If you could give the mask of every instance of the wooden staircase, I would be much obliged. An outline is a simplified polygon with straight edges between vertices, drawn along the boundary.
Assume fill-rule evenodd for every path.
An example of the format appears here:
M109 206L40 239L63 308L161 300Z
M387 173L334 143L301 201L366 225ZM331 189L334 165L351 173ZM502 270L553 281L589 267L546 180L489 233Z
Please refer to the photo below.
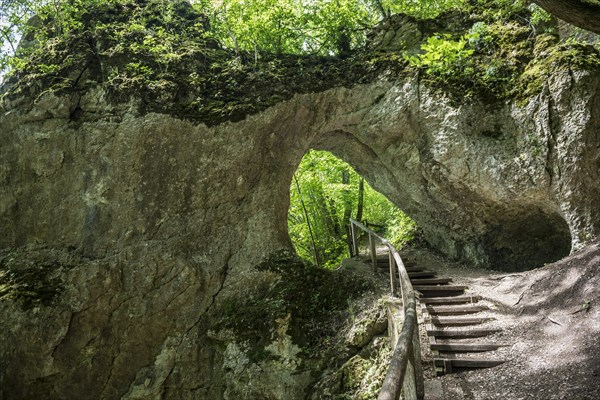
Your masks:
M405 265L414 289L421 294L419 300L425 320L425 325L433 357L434 366L438 375L450 373L461 369L484 368L492 367L502 364L506 360L482 356L483 353L497 350L504 345L481 340L489 335L499 332L501 329L488 325L495 318L477 315L489 309L484 305L478 304L479 296L465 294L466 286L453 284L452 278L437 277L437 273L415 265L405 260ZM376 259L379 267L389 269L389 261L387 257Z

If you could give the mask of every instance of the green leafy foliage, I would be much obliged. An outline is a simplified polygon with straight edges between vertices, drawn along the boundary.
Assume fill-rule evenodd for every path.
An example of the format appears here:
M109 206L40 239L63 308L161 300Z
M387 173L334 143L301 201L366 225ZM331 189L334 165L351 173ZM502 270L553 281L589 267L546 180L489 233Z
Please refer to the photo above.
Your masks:
M421 45L421 53L416 55L404 55L411 67L419 69L423 72L423 81L435 88L446 91L461 101L477 96L478 99L527 98L539 92L549 73L564 68L595 70L600 68L597 52L593 47L571 42L559 43L559 39L554 34L537 33L533 26L534 15L523 6L517 7L511 4L503 18L496 20L490 19L486 10L478 17L484 21L476 21L467 33L461 35L435 34L429 37L426 43Z
M424 67L428 74L439 75L445 75L455 73L458 69L463 69L468 66L468 58L476 51L469 46L469 41L478 38L477 34L465 35L456 40L452 40L451 34L430 36L425 44L421 46L423 53L416 56L407 57L411 65L419 68Z
M356 218L359 199L359 187L361 178L351 167L328 152L311 150L304 157L296 173L298 185L293 181L290 190L290 207L288 215L288 225L290 235L298 253L302 258L318 263L326 268L336 268L343 258L348 257L347 234L348 217ZM381 194L375 191L365 182L364 186L362 219L379 227L382 233L400 246L412 238L416 229L416 224ZM316 242L313 249L312 238Z
M466 6L466 0L423 0L419 1L409 0L382 0L381 2L384 8L388 9L391 13L405 13L405 14L421 18L434 18L447 11L455 9L464 9Z
M253 51L257 57L261 53L282 54L319 54L324 55L343 54L364 44L367 31L390 12L401 12L421 17L434 17L443 11L461 6L464 0L378 1L344 0L324 0L318 1L296 0L191 0L196 13L208 16L214 38L226 47L238 51ZM170 28L181 28L175 20L188 2L161 0L14 0L0 3L0 72L8 67L23 68L22 63L12 62L13 57L24 58L27 54L17 51L19 37L35 36L40 45L51 37L65 37L82 32L87 29L108 29L108 25L88 26L90 18L102 11L119 10L131 17L129 21L123 20L122 33L129 33L120 39L140 36L139 50L146 50L165 55L164 63L177 54L173 46L179 44L178 36L189 36L190 32L178 31ZM168 27L163 33L151 31L157 26L158 19ZM163 14L159 19L150 12L154 8ZM198 23L207 29L207 21L199 17Z
M102 85L111 104L124 104L135 98L138 112L166 112L178 117L212 125L227 121L236 121L298 94L325 90L335 86L350 86L379 79L397 79L419 70L422 83L450 94L457 102L476 97L480 100L495 100L535 94L550 71L545 69L557 63L563 68L596 68L597 48L586 49L577 43L569 43L548 63L544 61L548 52L535 52L535 48L563 46L546 39L554 24L543 11L520 0L317 0L197 0L192 3L182 0L14 0L0 3L0 69L11 69L10 84L3 87L2 97L8 101L26 98L33 100L43 91L82 92L95 85ZM363 48L367 34L377 22L395 12L411 14L427 40L420 54L412 49L410 63L397 51L382 52ZM18 49L16 42L21 35L22 39Z
M228 47L256 52L330 54L346 51L363 43L365 36L365 28L374 24L377 19L364 2L352 0L316 1L288 0L225 0L214 4L210 13L212 25L223 43Z
M540 7L534 3L531 3L528 8L531 12L531 23L534 25L538 25L545 22L550 22L552 18L550 14Z
M223 0L209 4L205 1L200 3L211 17L211 23L222 43L231 48L256 52L322 54L326 55L341 54L364 45L367 31L382 18L394 13L404 13L421 18L433 18L446 11L464 6L464 0L381 0L362 1L358 0L324 0L318 1L296 0Z

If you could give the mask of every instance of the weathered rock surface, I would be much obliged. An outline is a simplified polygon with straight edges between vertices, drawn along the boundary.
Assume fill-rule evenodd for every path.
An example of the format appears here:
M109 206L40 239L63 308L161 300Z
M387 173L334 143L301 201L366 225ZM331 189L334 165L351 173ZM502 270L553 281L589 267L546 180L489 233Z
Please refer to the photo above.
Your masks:
M32 98L6 96L0 114L0 317L5 328L0 331L0 397L8 399L66 398L89 399L299 399L309 395L327 361L307 354L309 318L298 311L308 298L318 302L318 287L326 293L339 286L347 297L359 290L350 281L336 286L336 277L297 278L297 291L282 285L290 277L281 270L265 270L263 261L292 248L287 231L290 180L304 153L311 148L329 150L349 163L420 225L428 242L447 255L481 266L513 271L557 260L600 233L600 75L563 69L546 79L542 92L518 105L510 101L467 101L462 104L413 78L388 76L350 87L328 84L327 68L335 69L331 63L313 73L321 78L317 93L283 95L277 104L235 123L212 118L211 127L139 106L147 99L132 97L131 102L114 102L102 81L93 81L91 67L75 75L84 89L56 92L50 89ZM419 45L383 28L380 37L371 39L382 49ZM350 339L350 346L368 348L368 334ZM242 325L222 326L221 316L231 312ZM344 364L352 375L362 361L355 357ZM269 313L238 315L248 310L273 310ZM335 316L323 314L322 321L335 322ZM88 48L84 58L97 56Z
M3 391L4 398L32 398L45 394L51 398L228 398L227 393L239 393L225 377L232 358L245 356L231 344L221 353L206 335L206 313L234 290L244 294L256 282L269 282L268 275L253 268L268 254L291 247L285 226L291 177L304 152L310 148L328 149L347 161L419 223L429 241L444 252L483 265L509 270L556 260L600 231L599 194L600 77L584 73L554 75L543 93L521 108L509 103L454 106L447 98L429 92L415 81L373 84L298 96L242 121L209 128L160 114L136 115L105 103L100 90L76 100L45 95L30 109L5 109L1 119L2 166L0 207L1 248L26 250L5 253L3 264L38 258L64 265L53 272L65 286L54 306L39 305L24 312L16 302L1 301L0 310L5 328L2 333ZM298 398L311 380L306 376L278 392L251 395L266 398ZM281 329L281 338L271 338L293 365L298 350ZM67 110L77 105L86 116L84 123L70 122Z
M141 243L169 243L170 251L198 252L212 266L203 270L221 269L227 259L246 249L245 261L251 265L274 249L290 246L285 226L290 178L304 152L311 147L330 150L352 164L376 187L416 220L430 242L449 255L507 270L541 264L568 254L572 242L575 247L598 234L598 155L599 78L588 73L562 73L553 76L544 92L521 108L509 103L455 105L447 98L431 93L415 81L373 84L298 96L238 123L227 123L210 128L158 114L136 115L104 103L101 91L93 91L78 99L57 99L51 94L42 95L32 109L5 110L2 120L2 190L0 219L3 229L0 245L3 249L36 244L60 248L73 248L95 258L118 252L122 248ZM85 123L70 122L68 109L77 106L88 116ZM218 238L209 249L206 244L210 237Z

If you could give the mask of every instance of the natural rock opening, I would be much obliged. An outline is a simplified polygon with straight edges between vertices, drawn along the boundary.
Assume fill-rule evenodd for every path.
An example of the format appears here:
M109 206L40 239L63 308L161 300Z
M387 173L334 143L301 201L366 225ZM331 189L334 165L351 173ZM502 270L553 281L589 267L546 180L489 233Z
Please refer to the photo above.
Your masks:
M382 194L373 189L365 179L355 171L353 167L330 152L311 149L305 153L294 175L290 188L290 205L288 213L288 229L297 254L306 261L328 269L336 269L349 255L349 219L353 218L373 228L397 246L402 246L415 237L417 227L413 220L401 211Z
M530 208L524 207L517 210L505 210L499 216L499 221L496 226L492 226L482 239L482 246L488 250L490 255L491 267L498 270L509 271L518 271L553 262L569 255L571 248L571 237L568 225L562 216L557 212L544 210L535 205Z

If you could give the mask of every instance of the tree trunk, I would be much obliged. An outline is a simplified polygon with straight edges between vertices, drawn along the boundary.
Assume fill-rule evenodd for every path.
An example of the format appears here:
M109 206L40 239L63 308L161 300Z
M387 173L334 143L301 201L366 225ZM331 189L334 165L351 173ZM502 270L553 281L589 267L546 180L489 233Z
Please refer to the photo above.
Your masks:
M598 34L600 34L600 1L596 0L534 0L532 1L541 7L551 14L571 24Z
M388 9L387 11L380 0L374 0L375 6L381 15L383 19L386 19L390 17L390 13Z
M354 248L352 241L350 229L351 225L350 226L349 220L351 216L351 206L350 197L347 188L344 195L344 213L342 223L344 230L348 236L348 243L349 253L351 257L356 255L353 250ZM348 170L342 170L342 184L348 185L350 181L350 174Z
M309 215L302 196L302 192L297 178L296 174L294 174L294 180L296 184L297 190L299 195L305 218L309 232L313 249L315 262L318 268L320 265L319 258L318 253L315 241L314 236L310 222Z
M343 222L345 226L349 224L349 219L351 216L351 205L349 197L348 192L344 198L344 222ZM342 183L346 185L350 183L350 175L348 170L344 170L342 173Z

